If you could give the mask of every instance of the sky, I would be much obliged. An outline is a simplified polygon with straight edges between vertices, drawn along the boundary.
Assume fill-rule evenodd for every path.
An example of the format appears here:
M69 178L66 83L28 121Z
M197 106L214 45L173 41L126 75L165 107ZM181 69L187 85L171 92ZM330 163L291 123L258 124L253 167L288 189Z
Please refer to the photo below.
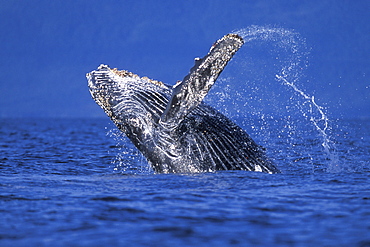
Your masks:
M302 36L310 50L309 63L306 73L309 82L306 88L315 99L327 108L333 118L370 118L370 0L301 0L297 1L279 0L258 0L254 1L232 0L173 1L169 0L154 1L136 0L117 1L109 0L100 1L62 0L44 1L2 0L0 6L0 117L66 117L70 118L83 117L104 117L104 113L96 103L92 100L88 90L85 74L95 69L102 63L170 84L182 79L193 65L194 58L204 56L215 40L232 31L253 25L264 26L273 26L293 30Z

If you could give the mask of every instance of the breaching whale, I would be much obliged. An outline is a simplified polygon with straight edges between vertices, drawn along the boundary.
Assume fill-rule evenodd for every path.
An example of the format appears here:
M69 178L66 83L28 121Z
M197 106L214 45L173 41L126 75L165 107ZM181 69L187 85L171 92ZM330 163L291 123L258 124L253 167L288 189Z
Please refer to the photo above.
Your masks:
M279 171L266 156L262 147L255 143L247 133L224 115L202 101L222 71L234 55L244 43L243 39L236 34L228 34L214 43L209 52L204 58L196 58L194 66L183 80L178 82L172 87L161 82L137 75L124 70L111 69L108 65L101 65L95 70L87 74L88 84L92 97L111 119L119 129L126 134L136 147L140 150L156 173L183 173L210 172L218 170L243 170L273 173L278 173Z

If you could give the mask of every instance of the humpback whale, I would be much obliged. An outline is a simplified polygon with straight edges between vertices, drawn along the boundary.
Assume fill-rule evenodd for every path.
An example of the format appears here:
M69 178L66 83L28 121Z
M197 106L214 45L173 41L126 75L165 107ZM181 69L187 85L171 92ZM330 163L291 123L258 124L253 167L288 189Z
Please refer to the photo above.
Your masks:
M146 158L148 162L156 173L184 173L211 172L219 170L242 170L272 173L279 173L278 169L266 156L263 148L257 144L243 129L215 109L203 102L203 100L222 71L234 55L245 42L238 34L227 34L213 44L208 54L204 58L195 58L195 64L182 81L178 81L173 87L167 85L159 81L139 76L125 70L113 69L106 65L101 65L95 70L86 75L90 92L93 98L101 107L119 129L126 134L136 147Z

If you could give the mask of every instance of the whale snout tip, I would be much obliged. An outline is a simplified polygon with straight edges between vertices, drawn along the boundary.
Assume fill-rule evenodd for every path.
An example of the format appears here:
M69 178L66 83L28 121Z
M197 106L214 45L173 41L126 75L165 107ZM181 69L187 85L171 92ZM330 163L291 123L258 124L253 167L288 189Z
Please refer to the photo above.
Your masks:
M98 70L108 70L109 68L109 66L107 65L101 64L98 68Z
M97 69L92 71L88 73L86 73L86 77L88 81L88 86L91 88L89 89L97 87L98 85L104 81L105 80L98 80L98 78L102 79L101 74L110 69L108 65L101 64Z

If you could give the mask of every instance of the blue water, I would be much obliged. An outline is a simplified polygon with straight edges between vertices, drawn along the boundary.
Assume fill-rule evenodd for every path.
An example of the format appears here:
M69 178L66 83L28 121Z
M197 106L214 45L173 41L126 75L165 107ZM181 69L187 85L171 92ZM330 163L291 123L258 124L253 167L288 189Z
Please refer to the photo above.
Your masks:
M323 151L320 138L302 134L300 145L293 145L271 135L259 141L269 140L269 147L280 147L269 153L276 154L274 160L282 171L281 175L241 171L232 171L198 174L154 174L147 168L144 160L126 139L117 135L108 119L0 119L0 246L105 246L109 245L132 246L370 246L370 120L338 120L330 135L336 146L336 160L321 159ZM314 150L304 154L304 150ZM328 168L336 166L335 170Z

